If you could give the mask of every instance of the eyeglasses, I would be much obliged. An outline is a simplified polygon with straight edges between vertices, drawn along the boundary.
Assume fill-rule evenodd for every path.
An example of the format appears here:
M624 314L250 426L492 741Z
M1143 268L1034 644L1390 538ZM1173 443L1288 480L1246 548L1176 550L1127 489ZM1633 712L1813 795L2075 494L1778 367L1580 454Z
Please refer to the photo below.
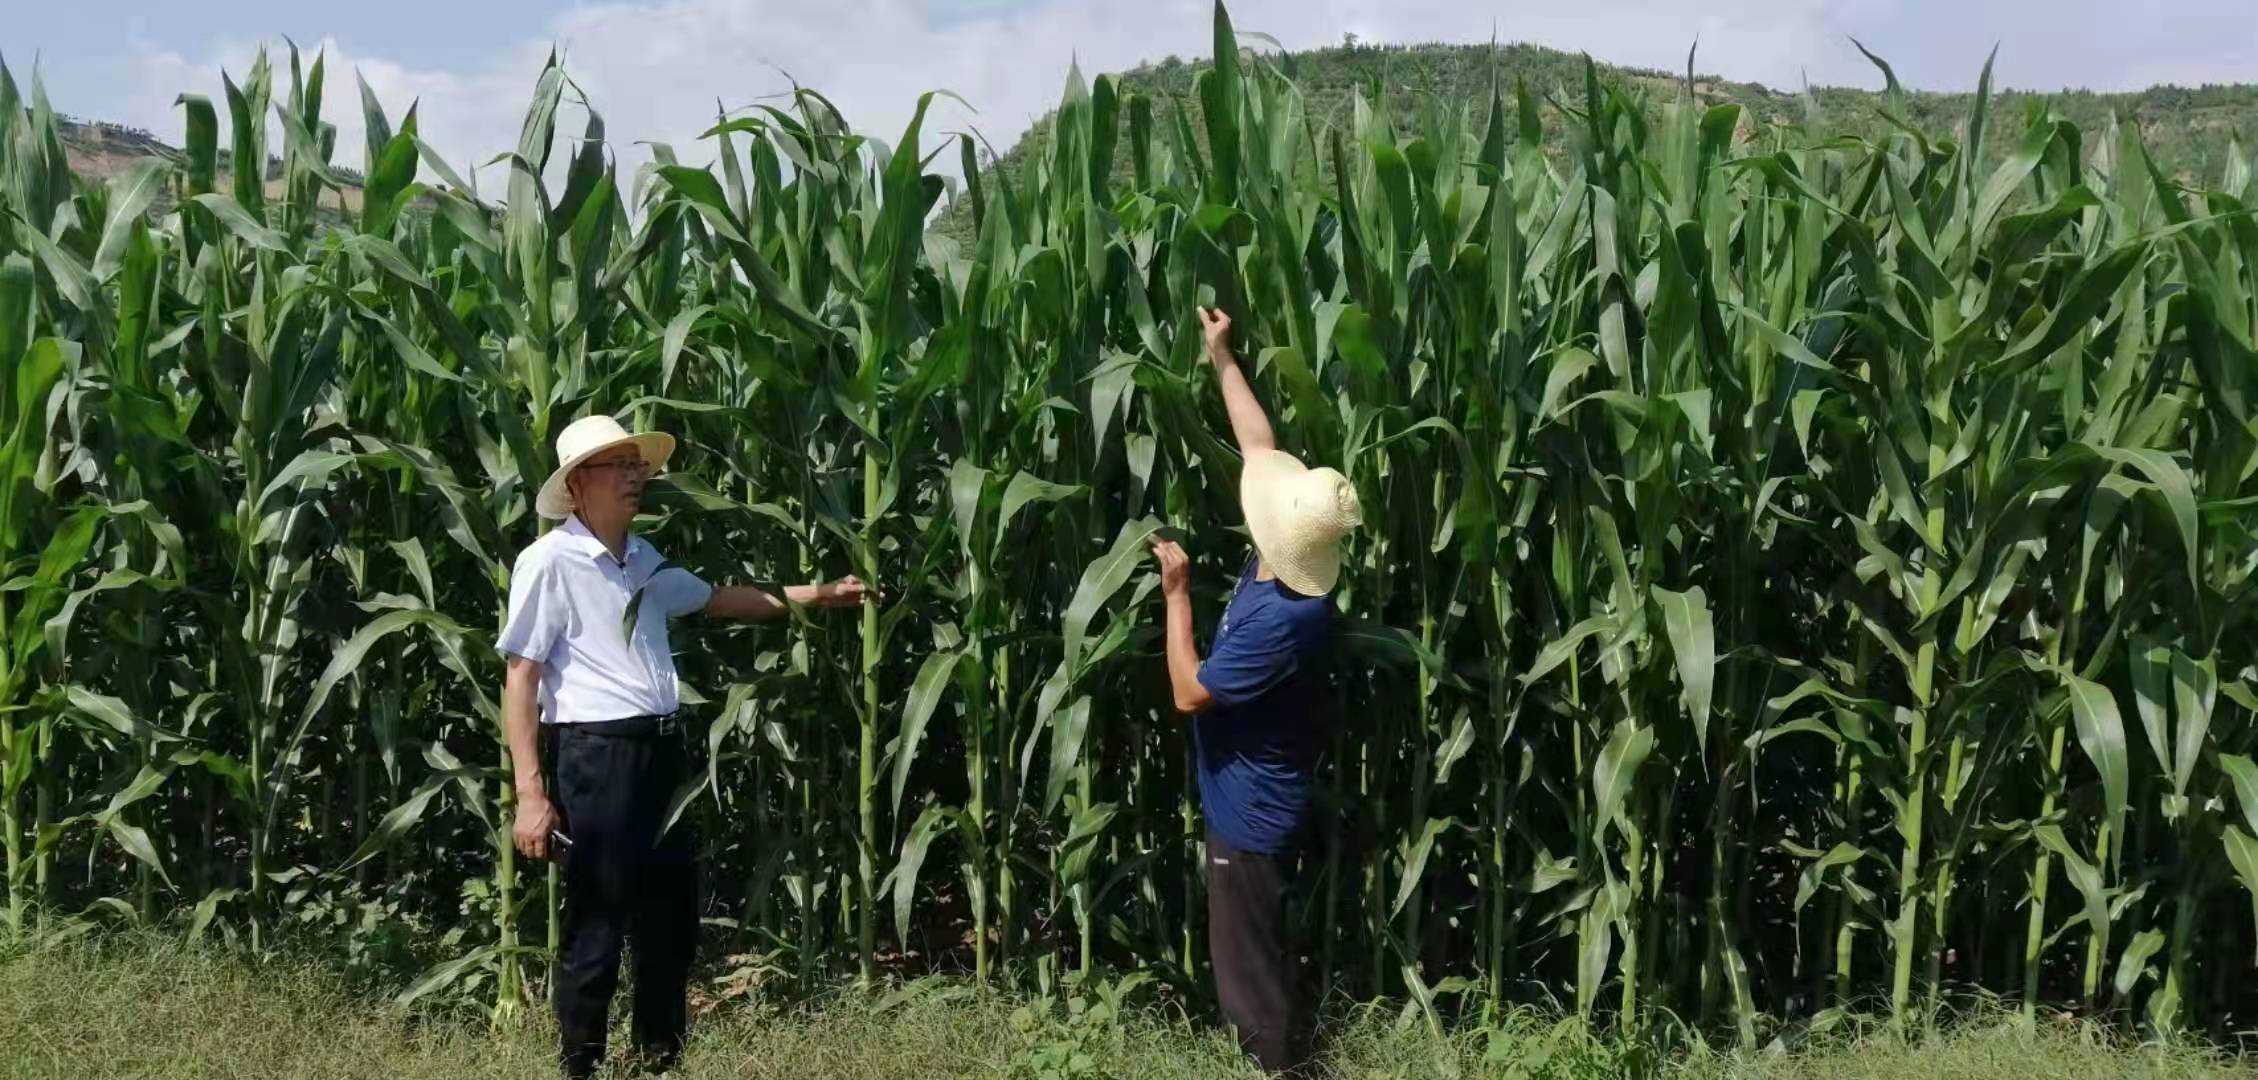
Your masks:
M648 475L652 470L650 463L638 457L636 458L621 458L583 463L579 468L590 470L615 470L624 475Z

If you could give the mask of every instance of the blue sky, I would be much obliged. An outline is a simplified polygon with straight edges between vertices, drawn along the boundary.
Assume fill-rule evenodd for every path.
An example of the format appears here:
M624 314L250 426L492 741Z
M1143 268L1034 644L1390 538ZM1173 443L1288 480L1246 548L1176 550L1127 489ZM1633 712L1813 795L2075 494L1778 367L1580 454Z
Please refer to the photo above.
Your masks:
M181 91L218 95L221 68L240 75L262 41L281 55L283 35L328 53L332 79L326 118L340 127L340 163L359 166L360 117L350 72L358 70L395 118L417 99L425 136L462 168L509 148L539 65L552 46L565 50L568 70L603 114L625 165L648 159L636 140L669 141L688 161L705 159L696 141L717 107L738 108L787 87L785 72L831 97L857 126L893 138L922 90L945 87L967 97L979 114L943 102L929 131L977 129L1003 147L1056 101L1072 59L1091 73L1208 51L1210 9L1206 0L937 0L622 0L538 3L533 0L408 0L347 4L249 0L26 3L10 15L0 53L23 80L36 58L58 110L146 127L177 143L181 122L172 102ZM1349 32L1373 42L1524 40L1589 53L1606 61L1676 69L1697 37L1702 71L1792 88L1807 75L1815 83L1878 86L1878 75L1849 42L1853 35L1889 60L1908 84L1933 90L1970 87L1991 45L2001 44L1996 80L2002 87L2128 89L2160 82L2258 81L2258 23L2247 0L2157 0L2144 12L2104 0L1542 0L1237 0L1234 23L1300 49L1335 43Z

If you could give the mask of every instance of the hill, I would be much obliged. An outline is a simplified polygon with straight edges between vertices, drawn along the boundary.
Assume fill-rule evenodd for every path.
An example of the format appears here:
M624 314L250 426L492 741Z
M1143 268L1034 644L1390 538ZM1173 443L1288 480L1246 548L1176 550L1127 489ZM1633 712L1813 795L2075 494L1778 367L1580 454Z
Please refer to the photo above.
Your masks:
M140 160L156 157L179 161L183 152L144 129L106 122L59 116L57 124L70 170L89 182L106 182ZM361 207L360 174L353 169L332 166L331 171L341 184L338 190L323 192L319 206L320 216L358 214ZM271 200L285 197L281 160L270 157L266 171L266 194ZM218 151L218 179L223 190L232 182L233 168L231 152L223 145ZM170 207L170 192L160 197L152 211L161 213Z
M1408 126L1422 91L1446 101L1486 102L1495 78L1508 89L1520 81L1539 100L1550 148L1558 152L1562 135L1575 126L1560 121L1561 105L1581 107L1585 59L1580 55L1528 44L1470 45L1441 44L1375 45L1356 42L1352 37L1341 46L1269 57L1302 86L1313 119L1345 116L1358 92L1375 107L1384 95L1400 130ZM2160 167L2185 179L2220 177L2236 140L2258 129L2258 84L2158 86L2135 92L2105 93L2076 89L2039 93L2017 90L1993 92L1985 156L1995 160L2014 146L2036 109L2075 121L2090 142L2105 133L2110 117L2137 124ZM1794 93L1696 72L1691 89L1703 107L1735 103L1745 109L1740 137L1754 137L1757 125L1798 125L1808 139L1847 136L1877 139L1894 128L1884 113L1886 91L1827 86ZM1196 133L1203 131L1194 80L1208 62L1187 62L1173 56L1115 75L1117 93L1151 97L1157 124L1181 102ZM1904 90L1902 118L1923 131L1948 131L1963 139L1974 94ZM1687 84L1685 73L1598 63L1601 79L1644 95L1654 115ZM1003 170L1016 181L1028 155L1049 148L1055 112L1044 117L999 158L984 154L986 171ZM969 214L953 204L937 223L941 231L964 240ZM1127 177L1126 154L1116 157L1116 173Z

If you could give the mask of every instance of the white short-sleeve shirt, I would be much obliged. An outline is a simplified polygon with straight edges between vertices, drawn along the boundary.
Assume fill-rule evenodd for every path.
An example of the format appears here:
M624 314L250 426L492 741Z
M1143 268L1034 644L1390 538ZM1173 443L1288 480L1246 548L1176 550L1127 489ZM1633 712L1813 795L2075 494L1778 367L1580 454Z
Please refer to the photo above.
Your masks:
M668 631L670 619L703 610L715 590L688 570L670 565L654 547L631 534L620 560L575 515L522 550L513 569L507 616L497 644L502 653L542 662L540 705L544 723L583 723L671 713L680 706ZM626 625L627 604L640 591L641 597L631 635Z

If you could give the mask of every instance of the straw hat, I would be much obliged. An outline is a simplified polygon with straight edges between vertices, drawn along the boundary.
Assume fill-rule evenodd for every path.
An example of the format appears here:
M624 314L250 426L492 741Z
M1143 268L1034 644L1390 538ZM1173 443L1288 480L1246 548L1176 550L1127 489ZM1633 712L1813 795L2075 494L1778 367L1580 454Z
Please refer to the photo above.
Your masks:
M1306 597L1325 595L1333 589L1340 575L1340 538L1361 524L1360 502L1353 484L1338 471L1327 467L1309 469L1288 453L1271 450L1249 453L1242 473L1241 502L1251 536L1265 563L1283 584Z
M629 433L608 415L592 415L573 422L560 433L556 442L559 465L540 488L534 507L541 516L552 519L565 519L575 510L574 499L567 485L567 478L574 468L603 451L625 444L634 444L654 473L662 468L673 452L677 441L664 432Z

